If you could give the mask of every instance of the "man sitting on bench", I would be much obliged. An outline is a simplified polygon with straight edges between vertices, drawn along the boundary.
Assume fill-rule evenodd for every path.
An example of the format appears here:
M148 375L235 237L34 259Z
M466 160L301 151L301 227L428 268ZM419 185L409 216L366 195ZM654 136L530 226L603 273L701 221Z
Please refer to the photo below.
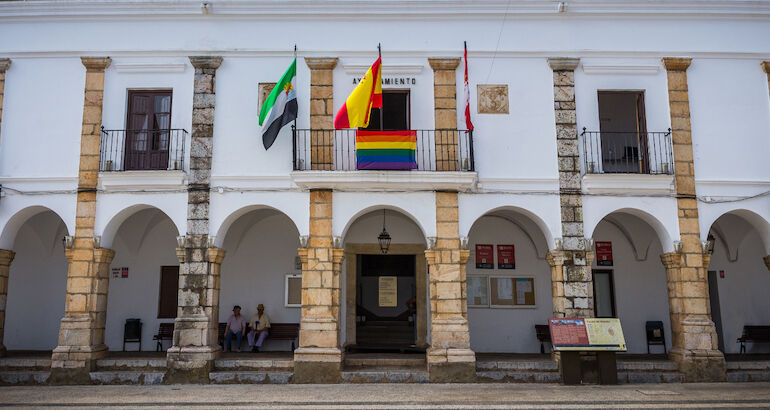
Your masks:
M224 351L232 351L231 346L231 340L234 335L236 339L236 346L235 351L239 353L243 334L245 330L246 324L245 319L240 315L241 307L236 304L233 309L233 314L228 319L225 331L225 340Z
M257 308L257 313L253 315L250 320L250 326L251 330L247 336L248 343L252 348L252 352L258 352L268 334L268 330L271 326L269 316L264 311L264 304L259 304Z

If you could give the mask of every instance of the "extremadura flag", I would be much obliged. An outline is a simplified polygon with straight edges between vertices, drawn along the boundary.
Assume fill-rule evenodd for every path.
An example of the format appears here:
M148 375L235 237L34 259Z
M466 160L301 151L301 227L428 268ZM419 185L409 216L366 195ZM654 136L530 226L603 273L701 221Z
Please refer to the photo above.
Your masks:
M296 74L296 57L267 98L263 104L259 116L259 124L262 128L262 134L263 144L266 150L271 147L274 142L281 128L295 119L296 119L298 110L297 99L295 90Z

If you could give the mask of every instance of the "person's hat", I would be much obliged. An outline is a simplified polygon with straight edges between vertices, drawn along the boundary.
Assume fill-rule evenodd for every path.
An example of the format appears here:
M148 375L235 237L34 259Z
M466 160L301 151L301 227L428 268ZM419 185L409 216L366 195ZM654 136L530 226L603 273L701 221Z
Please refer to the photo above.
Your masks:
M233 307L233 311L235 311L236 309L240 309L242 308L238 305L236 305Z
M257 307L257 309L264 309L264 305L263 304L259 304Z

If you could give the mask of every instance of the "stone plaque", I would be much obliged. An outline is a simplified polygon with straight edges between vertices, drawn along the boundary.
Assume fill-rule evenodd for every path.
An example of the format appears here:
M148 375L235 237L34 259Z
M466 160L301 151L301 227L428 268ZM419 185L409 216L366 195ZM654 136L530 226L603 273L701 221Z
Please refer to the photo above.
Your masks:
M508 85L506 84L498 85L480 84L477 86L478 102L478 113L483 114L509 114L508 89Z
M259 83L258 86L259 92L258 111L261 111L261 108L264 103L269 95L272 91L276 84L277 83L271 82L273 83Z

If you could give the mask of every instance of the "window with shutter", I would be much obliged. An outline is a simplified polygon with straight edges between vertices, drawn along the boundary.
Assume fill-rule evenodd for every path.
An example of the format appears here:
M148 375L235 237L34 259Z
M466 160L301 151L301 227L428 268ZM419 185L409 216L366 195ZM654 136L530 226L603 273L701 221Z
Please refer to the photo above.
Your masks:
M125 147L125 170L164 170L169 168L169 149L172 90L164 91L129 91L128 96L129 103Z

